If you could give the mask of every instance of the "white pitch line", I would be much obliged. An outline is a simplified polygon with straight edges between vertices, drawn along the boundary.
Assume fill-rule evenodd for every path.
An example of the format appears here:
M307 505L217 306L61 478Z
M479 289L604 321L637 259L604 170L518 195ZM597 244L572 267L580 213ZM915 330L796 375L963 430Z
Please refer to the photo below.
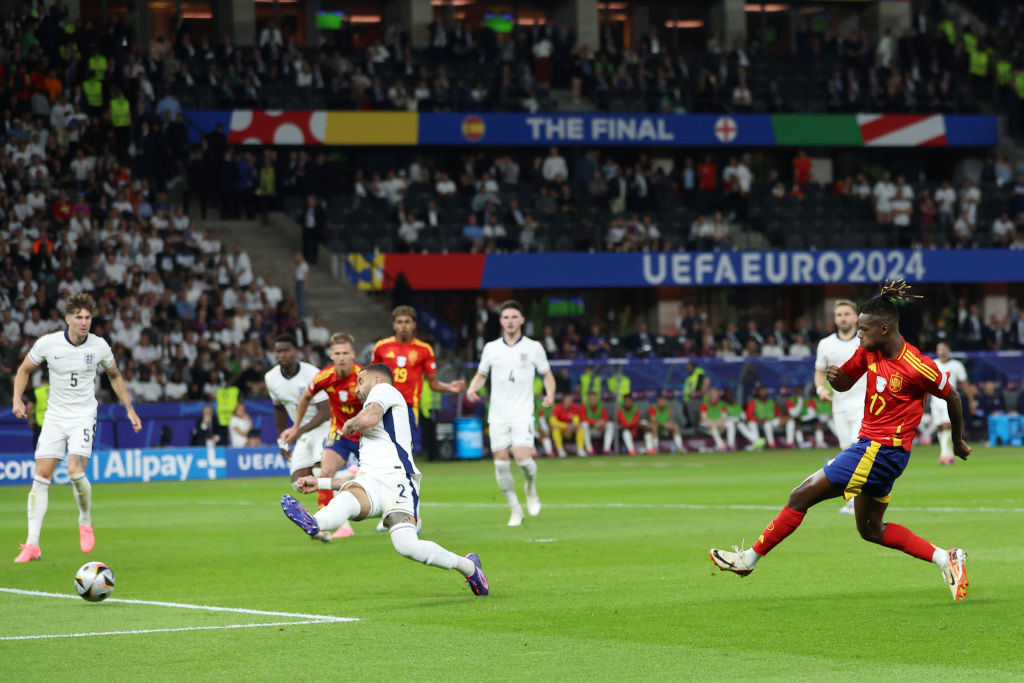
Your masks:
M32 635L22 636L0 636L0 641L70 638L97 636L125 635L193 631L266 627L317 624L330 623L325 620L313 620L286 622L239 624L216 626L205 626L135 630L55 634Z
M150 601L127 599L110 598L105 602L116 602L120 603L170 607L184 609L257 615L287 617L325 623L360 621L356 618L272 611L188 604L158 601ZM77 595L26 590L0 587L0 592L23 595L69 599L80 598Z
M600 509L605 508L628 509L670 509L693 510L737 510L776 511L780 509L780 505L729 505L671 504L618 503L614 502L602 503L552 504L544 502L544 508L579 509ZM912 511L966 513L972 512L983 513L1024 513L1024 507L921 507L911 506L907 507L889 506L888 511ZM508 508L506 503L459 503L425 502L419 504L424 507L459 508Z

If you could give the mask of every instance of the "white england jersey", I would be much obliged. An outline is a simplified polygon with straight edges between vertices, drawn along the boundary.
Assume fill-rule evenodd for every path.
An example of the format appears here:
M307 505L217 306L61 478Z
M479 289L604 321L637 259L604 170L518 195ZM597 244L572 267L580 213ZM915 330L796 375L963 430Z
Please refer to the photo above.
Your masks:
M840 367L853 356L860 343L856 333L851 339L843 341L834 333L818 341L815 370L826 371L831 364ZM833 413L853 413L862 414L864 409L867 381L867 372L846 392L833 391Z
M546 374L550 368L544 348L540 343L523 335L515 344L508 345L502 337L484 345L477 373L490 377L491 383L488 422L499 423L524 421L533 423L534 415L534 378L536 374Z
M265 381L269 395L275 405L282 405L294 424L299 399L308 386L319 371L316 367L308 363L300 361L297 373L290 378L285 378L282 373L280 365L274 366L265 375ZM319 390L312 398L312 403L317 404L329 399L326 393ZM302 425L308 424L315 416L316 411L307 410L302 421Z
M935 357L935 363L940 373L949 375L949 382L953 388L958 388L960 383L967 380L967 372L965 367L962 362L955 358L951 358L944 363L939 359Z
M412 436L409 421L410 410L403 396L393 385L381 382L371 389L363 403L365 408L374 402L381 405L384 411L381 421L372 428L361 433L359 448L360 474L389 475L397 473L419 474L412 457Z
M115 362L109 344L102 338L90 333L82 343L76 346L72 344L66 332L55 332L39 337L27 355L35 365L41 365L45 362L48 367L50 390L44 421L56 420L78 422L94 422L96 418L97 404L95 381L99 371L104 371Z

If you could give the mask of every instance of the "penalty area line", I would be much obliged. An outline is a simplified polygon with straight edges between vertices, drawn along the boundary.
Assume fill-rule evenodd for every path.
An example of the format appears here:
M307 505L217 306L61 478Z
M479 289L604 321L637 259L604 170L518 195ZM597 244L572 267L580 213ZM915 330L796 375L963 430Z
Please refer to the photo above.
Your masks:
M237 624L214 626L204 626L169 628L114 631L32 635L18 636L0 636L0 641L31 640L42 639L71 638L101 636L161 633L250 628L287 626L332 623L332 621L355 621L355 619L344 620L340 619L330 621L321 619L310 620L263 623Z
M262 610L158 601L152 601L129 599L109 598L104 602L130 604L216 612L281 617L304 620L300 622L284 622L287 623L335 623L360 621L356 617L337 617L337 616ZM20 595L66 599L77 599L78 595L0 587L0 592ZM248 624L230 626L233 628L270 625L276 624ZM160 629L163 630L195 630L208 627L196 627L181 629ZM143 633L151 631L125 631L117 633ZM99 633L95 634L78 634L81 635L106 635Z

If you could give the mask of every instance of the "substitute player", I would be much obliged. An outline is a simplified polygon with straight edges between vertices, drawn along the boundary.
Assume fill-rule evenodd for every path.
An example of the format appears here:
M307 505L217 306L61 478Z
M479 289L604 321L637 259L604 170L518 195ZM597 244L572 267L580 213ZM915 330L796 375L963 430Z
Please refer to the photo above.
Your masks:
M754 571L757 561L799 527L810 506L839 496L856 499L855 510L858 531L865 540L899 550L938 565L955 601L966 598L968 581L965 569L966 553L956 547L946 552L902 526L883 521L893 484L906 467L915 432L923 413L923 398L929 394L947 403L956 455L966 460L972 449L962 438L963 420L959 395L933 361L903 339L898 329L899 307L910 300L905 281L885 282L879 295L863 305L858 323L861 346L842 367L830 366L825 373L834 390L846 392L863 376L867 377L867 397L859 442L847 448L793 490L786 505L750 549L730 551L710 549L711 560L721 569L745 576Z
M865 377L861 377L849 391L834 394L827 384L826 371L829 366L840 366L851 358L860 346L856 328L857 324L856 306L851 300L839 299L833 305L835 332L819 341L815 364L814 381L817 397L823 402L832 402L832 423L841 449L846 449L857 441L863 415L867 383ZM853 514L853 498L840 509L841 514Z
M66 331L45 334L36 341L19 367L14 380L12 412L17 418L26 419L28 414L22 399L32 373L44 362L48 367L50 388L45 417L35 449L35 473L28 499L28 536L14 562L20 563L41 559L40 534L48 503L48 490L58 463L66 459L74 497L79 509L80 547L83 553L91 552L96 541L91 519L91 485L85 473L96 435L97 405L95 379L100 368L105 371L115 394L124 406L134 432L141 431L141 421L134 409L124 380L118 369L109 345L104 339L90 333L95 302L87 293L71 295L66 301L65 312Z
M955 463L950 416L945 402L930 399L929 406L931 425L925 432L929 437L937 430L940 449L940 456L938 462L943 465L951 465ZM967 377L967 370L961 361L951 357L951 350L948 344L944 342L939 342L936 348L937 357L935 363L939 371L947 376L952 387L958 390L965 387L970 387Z
M638 406L634 403L632 393L627 393L622 396L621 404L617 410L616 417L621 434L623 443L629 455L633 456L637 455L635 440L639 435L643 438L646 452L653 455L655 451L655 437L649 423L644 419Z
M542 344L521 334L525 319L522 305L510 299L500 306L498 314L503 336L484 345L477 371L469 385L466 398L474 403L480 399L478 393L489 377L491 381L488 425L497 483L512 510L507 526L520 526L524 518L511 471L510 453L523 475L527 509L531 516L537 516L542 509L537 490L537 465L533 458L534 444L533 389L534 377L539 374L543 377L544 395L541 402L544 409L553 405L555 390L555 381Z
M274 339L274 353L279 363L265 374L265 383L274 407L274 418L279 437L286 431L289 420L298 425L293 443L279 438L282 456L289 462L292 486L298 491L296 482L299 477L313 474L314 465L320 461L321 448L330 431L331 411L327 393L319 391L311 398L317 409L315 415L307 410L300 423L296 421L296 411L300 397L320 371L313 365L299 360L297 341L292 334L281 334Z
M359 373L356 392L364 407L358 414L343 424L341 432L346 436L361 434L359 446L360 470L354 480L344 482L338 477L317 479L310 475L299 479L300 486L306 491L341 488L328 506L311 516L292 495L282 496L281 504L286 516L313 538L323 529L337 528L351 519L361 520L371 516L380 516L389 530L393 548L407 558L445 569L456 569L464 575L474 595L488 595L489 586L476 553L460 557L433 542L419 539L416 528L421 475L413 460L409 411L404 397L394 386L390 368L382 364L370 364Z
M344 436L341 432L342 425L363 407L356 393L356 381L358 373L362 368L354 362L354 339L346 333L335 333L330 337L328 354L332 361L332 365L325 367L316 374L299 397L293 426L281 433L281 438L287 443L295 442L302 421L314 396L320 392L326 393L330 402L331 424L320 453L321 477L332 478L350 458L354 458L358 450L358 436ZM318 493L318 504L321 508L329 503L333 495L331 490L323 490ZM346 524L338 528L333 537L343 538L355 535L351 526ZM350 479L355 475L351 470L343 473L342 478ZM329 541L330 537L324 534L317 537L324 542Z

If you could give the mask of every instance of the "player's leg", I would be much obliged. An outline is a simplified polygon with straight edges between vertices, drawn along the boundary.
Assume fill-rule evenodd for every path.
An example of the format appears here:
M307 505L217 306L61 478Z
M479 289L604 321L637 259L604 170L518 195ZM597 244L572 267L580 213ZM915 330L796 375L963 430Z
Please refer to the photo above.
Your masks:
M721 430L718 422L705 422L703 426L705 427L712 437L716 450L725 450L726 446L721 434Z
M565 434L567 430L567 424L554 418L550 418L549 423L552 437L558 456L564 458L566 454L563 443Z
M511 469L510 451L512 444L512 425L508 423L489 423L489 432L495 472L495 478L499 488L505 497L510 509L509 526L520 526L523 520L523 511L517 496L515 483Z
M537 516L541 510L541 502L537 490L537 482L538 470L537 465L532 456L532 448L526 445L527 441L533 442L528 423L524 423L513 430L513 436L511 452L524 477L524 487L527 503L527 510L530 516Z
M785 424L784 426L786 437L786 446L792 448L797 442L797 425L796 420L791 418L784 420Z
M48 508L48 490L60 458L54 457L41 457L37 455L35 463L35 473L28 497L27 512L28 530L25 543L20 546L20 552L14 561L18 563L39 559L42 555L39 547L42 524ZM39 444L44 445L43 437L47 435L45 423L39 439Z
M769 420L765 420L762 424L765 439L767 440L769 447L774 448L776 447L775 432L776 428L780 425L778 419L773 419Z
M673 444L677 453L682 453L685 451L682 439L681 430L678 424L674 421L668 421L667 426L672 435Z
M628 454L631 455L636 455L636 450L633 436L632 429L628 428L623 428L621 431L622 440Z
M91 518L91 507L92 491L91 484L86 474L86 469L90 456L77 453L70 453L68 460L68 472L74 498L79 510L80 547L83 553L91 552L95 544L95 535Z
M573 416L571 425L569 427L570 434L574 436L577 449L577 457L586 457L588 453L586 445L586 425L582 423L581 419L577 416Z
M553 457L555 453L552 443L551 435L551 431L546 421L542 418L537 418L537 424L539 437L546 456Z
M953 453L951 424L947 422L939 427L937 434L940 448L940 454L939 463L945 465L951 465L955 463L955 457Z
M824 434L822 428L822 422L819 417L815 416L811 421L814 431L815 447L820 448L825 448Z
M725 419L724 423L726 434L726 442L728 450L733 451L736 449L736 438L737 426L734 420Z
M592 426L590 423L583 421L579 427L579 431L583 436L583 447L587 455L594 455L594 450L592 440Z
M729 421L735 423L736 430L749 442L749 449L756 449L759 441L761 440L758 434L757 426L755 422L745 420L741 418L731 418Z
M293 496L287 494L281 498L282 508L287 517L312 538L317 538L319 534L333 530L353 519L360 520L369 516L372 508L370 499L362 483L353 481L345 484L343 489L335 495L327 506L317 511L316 515L310 515ZM331 486L330 481L322 476L320 480L325 488Z
M860 425L861 417L859 413L850 412L834 414L834 419L836 426L835 431L841 448L845 448L857 442ZM839 510L840 514L852 515L855 511L854 499L850 497Z
M604 432L603 439L603 451L606 456L612 453L612 448L614 437L614 425L610 422L605 422L603 428Z

